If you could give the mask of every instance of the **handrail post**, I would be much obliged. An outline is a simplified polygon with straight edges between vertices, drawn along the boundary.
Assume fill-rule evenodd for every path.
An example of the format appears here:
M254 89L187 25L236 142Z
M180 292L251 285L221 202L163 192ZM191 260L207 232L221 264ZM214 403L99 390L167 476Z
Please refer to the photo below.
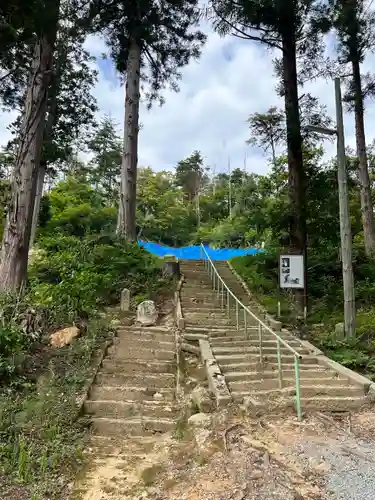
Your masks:
M224 290L224 285L222 285L221 301L221 308L223 311L224 307L224 294L225 288Z
M296 407L298 419L300 422L302 419L301 398L300 389L300 382L299 361L299 357L295 355L294 357L295 373L295 379L296 399Z
M239 329L239 311L238 302L236 299L236 327L238 331Z
M228 289L227 291L227 315L229 319L230 316L230 295Z
M247 314L245 309L243 310L244 312L244 324L245 334L246 340L248 340L247 327Z
M217 296L219 299L220 295L220 285L223 286L221 281L219 278L218 283L218 294Z
M280 341L278 337L277 339L277 356L278 370L279 388L282 389L283 385L282 367L281 352Z
M262 326L260 322L258 326L259 342L259 346L260 362L261 367L263 364L263 357L262 340Z

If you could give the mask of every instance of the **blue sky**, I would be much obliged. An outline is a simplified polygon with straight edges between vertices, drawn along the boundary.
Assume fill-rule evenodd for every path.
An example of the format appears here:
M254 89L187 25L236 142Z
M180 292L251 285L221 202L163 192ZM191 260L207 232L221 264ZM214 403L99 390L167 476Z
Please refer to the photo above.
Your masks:
M229 156L233 168L242 167L246 153L248 171L263 173L268 170L267 158L260 149L245 145L248 134L246 120L250 113L266 111L272 105L284 106L275 91L276 80L273 74L272 58L276 55L269 52L255 42L240 40L233 37L221 38L206 26L208 39L200 60L191 62L184 70L179 93L164 90L165 103L163 107L154 106L149 112L143 103L140 110L140 119L142 126L139 137L139 166L150 166L155 170L172 169L178 161L197 149L201 151L208 165L215 168L217 172L226 170ZM107 49L99 37L89 37L86 45L91 54L96 57L96 65L99 71L99 80L93 91L100 108L99 117L105 114L110 115L119 125L119 133L121 137L124 108L124 89L110 60L102 60L100 56ZM333 82L318 80L303 89L320 98L322 103L327 105L330 116L334 119L334 93ZM366 108L366 127L368 144L375 138L375 105L369 102ZM354 147L354 116L345 115L346 144ZM1 115L0 120L0 144L4 144L9 136L5 126L15 116ZM375 57L371 56L364 64L363 70L369 70L375 67ZM335 144L325 143L327 157L335 154Z

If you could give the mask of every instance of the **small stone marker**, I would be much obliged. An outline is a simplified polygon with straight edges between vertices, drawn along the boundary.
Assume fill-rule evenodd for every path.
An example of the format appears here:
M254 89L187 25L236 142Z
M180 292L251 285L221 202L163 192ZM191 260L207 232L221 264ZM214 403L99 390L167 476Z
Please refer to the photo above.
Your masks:
M129 311L130 307L130 290L125 288L124 288L121 293L120 306L121 311Z
M141 323L141 325L146 326L150 326L155 324L158 318L158 315L155 304L152 300L148 300L139 304L137 310L137 322Z
M180 267L178 259L173 255L165 255L164 257L163 270L163 274L164 276L180 278Z

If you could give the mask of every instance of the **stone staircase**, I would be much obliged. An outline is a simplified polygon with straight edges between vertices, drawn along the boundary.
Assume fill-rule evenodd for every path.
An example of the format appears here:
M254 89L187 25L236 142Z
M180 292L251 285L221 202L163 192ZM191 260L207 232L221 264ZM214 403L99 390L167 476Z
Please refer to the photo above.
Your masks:
M138 453L145 453L152 441L148 437L175 430L177 407L175 403L176 363L175 337L173 332L162 327L124 327L120 326L113 345L109 348L85 403L85 412L92 417L92 442L100 447L100 451L107 454L111 444L122 442L121 448L129 451L129 456L133 457Z
M185 323L185 339L192 342L202 339L208 340L217 363L221 370L234 401L241 404L246 400L258 408L267 411L269 406L278 402L285 407L294 406L295 386L294 357L287 347L281 346L282 357L283 389L279 390L279 386L276 339L271 333L266 331L262 332L263 362L260 366L259 347L259 333L256 319L247 318L246 330L242 311L240 310L237 321L234 299L228 310L219 292L212 289L212 282L203 261L183 261L181 265L181 270L185 278L185 282L181 290L181 302ZM368 402L363 385L351 383L348 378L318 363L316 356L288 331L276 332L295 350L302 356L300 360L300 381L302 410L346 411L359 408ZM249 296L226 262L215 262L216 268L230 290L259 317L260 311L252 304Z

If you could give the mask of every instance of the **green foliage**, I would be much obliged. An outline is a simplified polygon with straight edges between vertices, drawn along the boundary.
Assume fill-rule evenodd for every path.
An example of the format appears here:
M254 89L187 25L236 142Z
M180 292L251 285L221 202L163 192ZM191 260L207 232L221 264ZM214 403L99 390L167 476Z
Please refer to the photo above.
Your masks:
M98 310L101 306L114 304L119 301L121 290L126 287L130 289L133 295L143 294L147 296L153 296L162 286L164 282L161 276L161 268L157 260L137 245L131 245L105 237L94 237L83 239L62 236L42 239L38 245L43 254L30 268L29 274L30 284L30 296L32 301L37 307L53 310L57 320L51 319L60 323L69 323L81 317L85 318Z
M84 384L92 374L92 360L98 349L112 334L105 325L97 321L88 325L86 333L72 344L52 353L45 347L41 349L36 357L30 357L32 372L40 373L37 380L28 378L26 372L21 386L16 389L12 386L0 394L0 459L2 466L2 471L15 480L28 486L32 498L43 498L57 499L66 497L66 484L72 480L76 469L83 462L82 451L86 434L87 421L78 419L77 399L80 395Z
M47 213L44 218L40 220L40 235L46 235L51 234L70 235L78 237L82 237L88 234L106 232L113 232L116 224L117 211L114 207L105 206L103 199L100 194L87 183L68 177L67 181L62 181L55 186L47 196L43 206L49 205Z
M161 99L161 90L168 83L173 90L178 90L178 81L180 77L180 69L188 63L190 59L199 57L201 48L206 38L202 32L196 29L199 19L198 0L180 0L176 2L161 3L154 0L144 0L140 6L132 2L124 4L122 0L116 0L109 5L97 0L91 0L88 16L92 22L93 30L104 33L111 56L115 63L117 69L122 75L126 74L131 41L135 41L142 48L141 67L145 69L142 73L142 80L148 81L149 85L146 97L151 105L154 99Z

